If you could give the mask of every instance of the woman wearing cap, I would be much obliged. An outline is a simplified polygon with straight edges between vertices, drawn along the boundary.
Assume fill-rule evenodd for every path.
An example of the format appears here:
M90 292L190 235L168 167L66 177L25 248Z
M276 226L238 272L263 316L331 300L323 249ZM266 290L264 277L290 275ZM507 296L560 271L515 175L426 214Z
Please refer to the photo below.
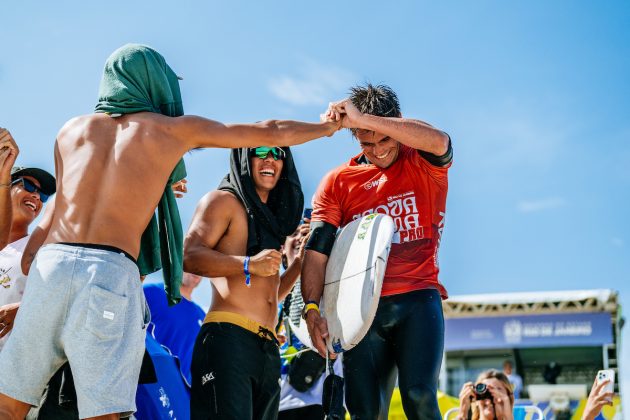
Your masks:
M3 221L3 225L0 230L8 234L7 242L0 245L4 245L0 252L0 351L7 340L24 291L26 278L21 269L21 260L23 252L29 238L28 227L39 214L48 197L55 193L55 180L53 176L44 170L36 168L13 167L8 177L5 173L8 159L12 165L15 159L12 155L8 157L0 156L0 190L9 190L10 206L6 205L9 217L3 219L10 220L10 224ZM6 199L6 192L0 191L1 195Z

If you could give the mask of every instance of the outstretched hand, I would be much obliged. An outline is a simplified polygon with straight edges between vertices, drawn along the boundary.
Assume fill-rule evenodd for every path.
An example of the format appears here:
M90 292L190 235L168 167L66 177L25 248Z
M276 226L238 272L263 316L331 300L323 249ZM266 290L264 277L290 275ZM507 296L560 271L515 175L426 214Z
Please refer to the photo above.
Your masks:
M19 149L15 141L9 131L4 128L0 128L0 183L5 184L10 183L11 179L10 171L13 166L19 153Z
M322 118L324 118L328 121L341 121L341 126L344 128L360 128L360 119L363 115L355 105L348 99L330 103L325 114L322 114Z

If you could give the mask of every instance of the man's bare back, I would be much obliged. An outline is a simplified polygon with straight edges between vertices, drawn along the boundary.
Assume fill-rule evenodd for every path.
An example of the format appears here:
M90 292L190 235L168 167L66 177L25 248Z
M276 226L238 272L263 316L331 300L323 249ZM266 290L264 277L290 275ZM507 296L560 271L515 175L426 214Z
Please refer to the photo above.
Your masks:
M164 191L167 180L176 163L188 148L185 143L171 140L157 125L157 121L167 118L153 113L136 113L113 118L105 114L96 114L75 118L65 125L59 135L55 150L55 157L60 188L55 200L55 214L46 243L57 242L90 243L114 246L136 257L139 252L139 240L151 217Z

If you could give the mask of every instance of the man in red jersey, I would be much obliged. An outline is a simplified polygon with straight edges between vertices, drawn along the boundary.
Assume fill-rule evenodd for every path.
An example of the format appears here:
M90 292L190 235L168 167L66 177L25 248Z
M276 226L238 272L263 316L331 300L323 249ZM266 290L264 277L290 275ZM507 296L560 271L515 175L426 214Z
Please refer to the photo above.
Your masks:
M396 94L387 86L368 85L352 88L350 98L330 105L325 117L331 120L342 120L343 127L350 128L360 143L362 152L347 163L331 171L321 182L314 198L310 240L308 244L302 271L302 291L306 307L305 315L311 339L321 355L325 355L325 339L328 334L326 322L320 315L317 307L322 295L326 266L337 229L358 218L371 213L388 214L394 219L397 231L390 254L377 313L368 334L356 347L346 352L343 360L346 385L346 404L353 419L386 418L397 374L405 413L409 419L441 419L436 394L443 349L444 326L441 299L448 295L438 280L439 267L437 255L444 223L447 188L447 172L452 160L452 150L449 135L419 120L402 118Z

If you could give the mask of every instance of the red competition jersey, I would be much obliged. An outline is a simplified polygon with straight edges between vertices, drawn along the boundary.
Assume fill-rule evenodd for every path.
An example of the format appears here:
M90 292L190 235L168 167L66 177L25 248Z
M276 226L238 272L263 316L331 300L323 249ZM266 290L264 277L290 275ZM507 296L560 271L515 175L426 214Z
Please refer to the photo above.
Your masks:
M438 251L445 220L445 208L448 186L448 170L450 163L443 167L434 166L428 162L413 148L400 144L399 158L389 168L383 169L371 164L356 163L362 154L358 155L349 162L329 172L320 184L313 200L312 221L323 221L340 228L357 218L373 213L387 214L394 219L397 231L389 257L381 295L385 296L432 288L438 290L443 298L447 297L446 289L439 283Z

